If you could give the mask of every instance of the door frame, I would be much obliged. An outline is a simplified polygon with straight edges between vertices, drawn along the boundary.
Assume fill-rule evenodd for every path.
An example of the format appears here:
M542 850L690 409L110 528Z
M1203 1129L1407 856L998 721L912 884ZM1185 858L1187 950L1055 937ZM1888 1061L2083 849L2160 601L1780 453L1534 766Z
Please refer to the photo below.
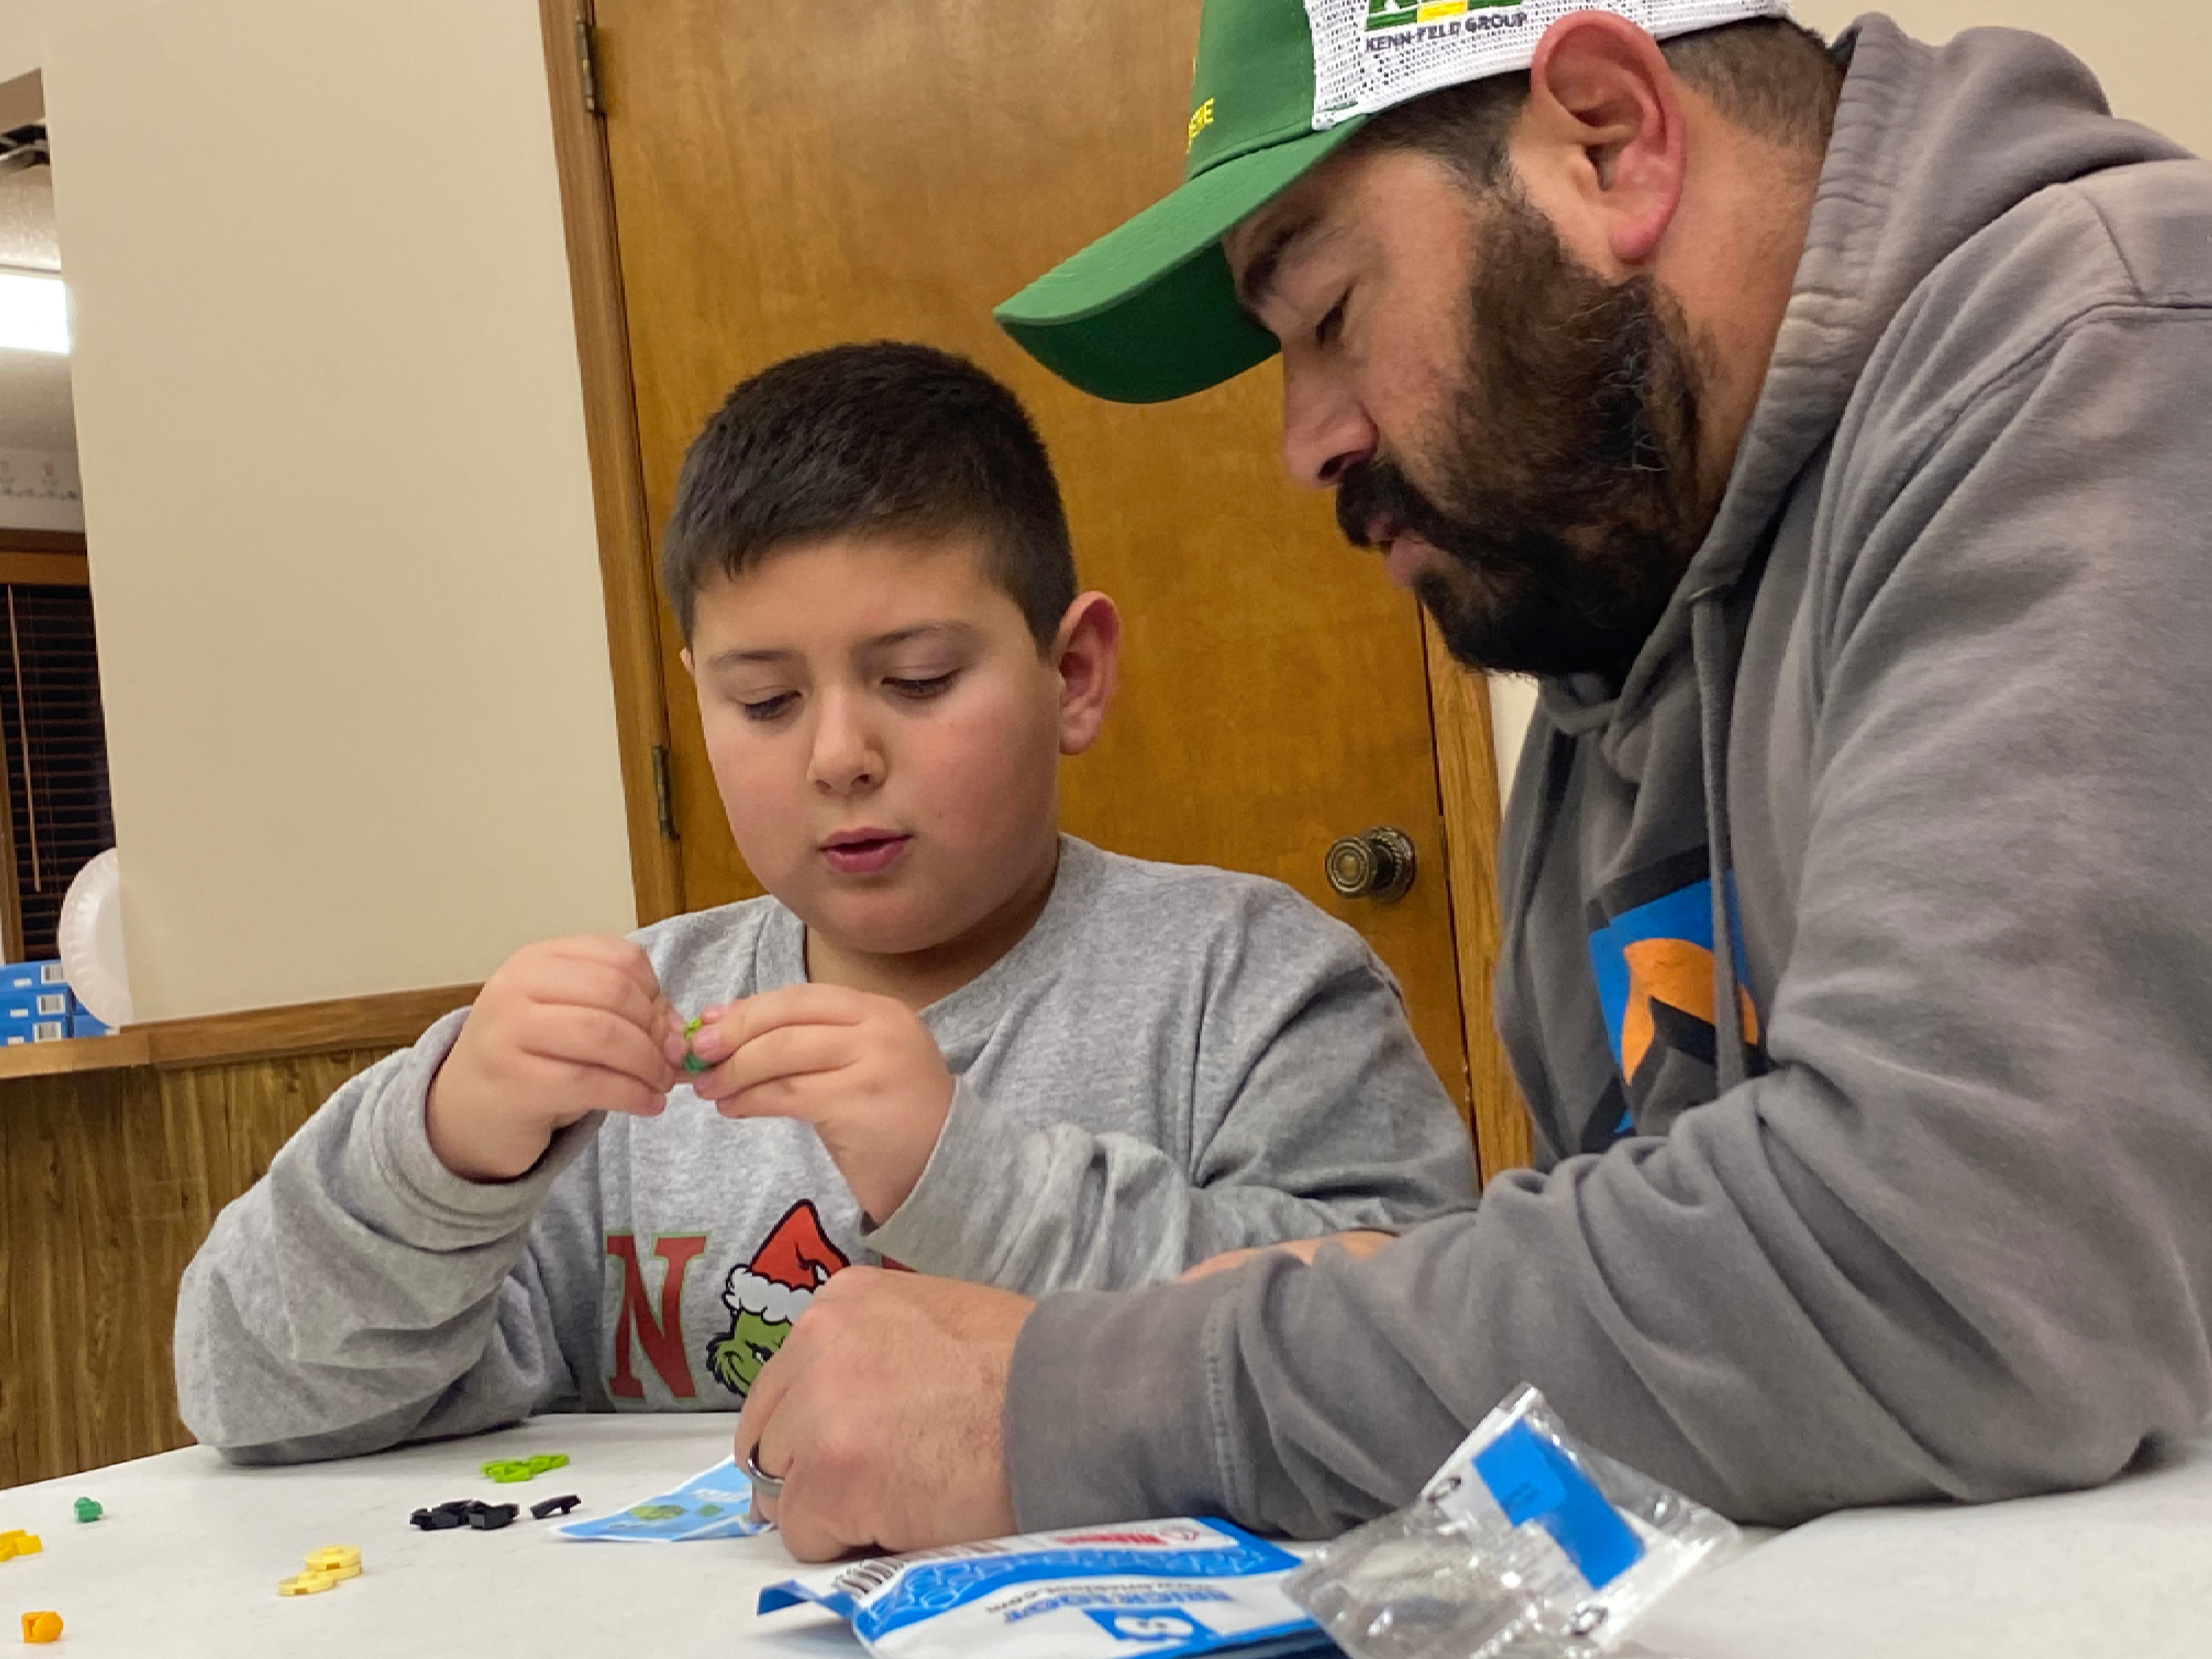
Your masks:
M617 729L638 919L645 926L684 908L680 850L663 807L670 740L660 630L669 623L655 580L611 176L604 126L606 93L594 69L598 49L591 0L539 0L556 164L569 268L612 673ZM1501 813L1490 707L1485 683L1451 660L1425 612L1422 620L1436 776L1468 1075L1446 1082L1470 1109L1470 1127L1482 1180L1531 1161L1528 1121L1492 1018L1492 990L1503 927L1495 875Z
M661 669L662 605L654 570L610 164L596 86L587 100L583 66L592 26L590 0L540 0L541 24L550 96L553 138L574 314L586 441L607 621L617 741L637 916L641 927L681 913L684 908L681 850L665 811L671 729Z

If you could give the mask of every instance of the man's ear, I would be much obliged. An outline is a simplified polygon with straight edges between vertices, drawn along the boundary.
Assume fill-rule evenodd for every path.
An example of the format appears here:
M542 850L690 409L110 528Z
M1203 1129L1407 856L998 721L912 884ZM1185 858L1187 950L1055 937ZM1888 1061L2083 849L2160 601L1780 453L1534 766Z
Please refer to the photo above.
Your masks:
M1656 40L1644 29L1613 13L1584 10L1559 20L1542 37L1531 66L1528 103L1514 132L1511 148L1516 170L1534 204L1551 216L1566 246L1605 277L1619 280L1651 259L1680 202L1686 164L1686 131L1678 82Z
M1065 613L1052 647L1052 663L1060 681L1060 726L1061 754L1072 756L1085 752L1097 739L1116 685L1121 624L1117 607L1104 592L1091 592L1079 595Z

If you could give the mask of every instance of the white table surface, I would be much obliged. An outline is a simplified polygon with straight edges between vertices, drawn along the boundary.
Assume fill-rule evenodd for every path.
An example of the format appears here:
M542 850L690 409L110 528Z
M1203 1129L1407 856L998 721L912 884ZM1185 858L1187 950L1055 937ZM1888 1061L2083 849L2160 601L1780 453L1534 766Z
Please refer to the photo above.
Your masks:
M0 1563L0 1644L14 1649L21 1612L52 1607L67 1622L56 1656L254 1659L258 1656L535 1656L631 1650L662 1658L856 1655L842 1624L811 1608L756 1617L757 1591L794 1568L775 1536L680 1545L568 1543L527 1516L528 1503L570 1491L584 1498L576 1516L612 1510L665 1489L728 1454L732 1414L549 1418L499 1434L333 1463L274 1469L236 1469L197 1447L61 1480L0 1491L0 1527L40 1534L44 1553ZM1846 1512L1776 1536L1680 1591L1638 1633L1649 1650L1693 1659L1926 1659L1984 1654L2021 1659L2112 1654L2135 1659L2206 1659L2212 1655L2212 1435L2170 1462L2099 1491L1980 1508ZM503 1531L418 1533L406 1518L413 1509L466 1496L521 1504L522 1516ZM362 1547L364 1574L319 1595L280 1599L275 1588L313 1548L344 1542ZM481 1462L553 1449L569 1454L570 1467L504 1487L482 1478ZM78 1494L100 1500L106 1517L78 1524L70 1506Z

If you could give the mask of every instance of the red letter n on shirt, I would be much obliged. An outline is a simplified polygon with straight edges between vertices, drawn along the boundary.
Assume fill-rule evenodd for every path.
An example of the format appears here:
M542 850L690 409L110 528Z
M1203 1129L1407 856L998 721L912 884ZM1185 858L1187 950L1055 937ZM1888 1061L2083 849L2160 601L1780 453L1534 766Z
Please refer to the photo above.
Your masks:
M688 1361L682 1319L683 1287L687 1269L708 1243L708 1235L661 1236L653 1240L653 1252L664 1261L658 1317L650 1304L634 1235L610 1232L605 1238L605 1251L623 1263L623 1296L613 1344L613 1375L609 1382L610 1393L620 1399L642 1400L646 1391L632 1364L633 1337L671 1395L678 1399L694 1399L696 1391Z

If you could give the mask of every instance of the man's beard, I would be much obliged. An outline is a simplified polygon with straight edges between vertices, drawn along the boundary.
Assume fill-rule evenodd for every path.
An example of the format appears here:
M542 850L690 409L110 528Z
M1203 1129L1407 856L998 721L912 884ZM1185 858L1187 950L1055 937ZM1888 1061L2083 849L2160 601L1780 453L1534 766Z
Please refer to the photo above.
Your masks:
M1370 528L1393 520L1436 547L1451 562L1421 573L1413 586L1455 658L1473 668L1547 676L1589 672L1620 682L1656 624L1715 514L1698 475L1700 366L1680 311L1649 276L1608 285L1567 252L1549 221L1509 183L1492 196L1469 301L1469 351L1462 389L1433 465L1437 495L1426 495L1383 454L1346 468L1336 495L1339 524L1355 545L1370 545Z

